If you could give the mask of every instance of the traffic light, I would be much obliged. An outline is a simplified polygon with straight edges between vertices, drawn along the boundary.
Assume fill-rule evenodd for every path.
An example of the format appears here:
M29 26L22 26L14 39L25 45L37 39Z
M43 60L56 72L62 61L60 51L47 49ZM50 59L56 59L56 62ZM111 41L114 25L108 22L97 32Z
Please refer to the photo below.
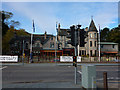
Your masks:
M75 46L75 26L74 25L70 27L71 31L70 34L71 32L71 45Z
M77 56L73 56L73 66L77 67Z
M71 39L67 41L67 43L72 45L73 46L77 46L80 41L80 43L81 45L79 46L83 47L85 43L84 39L86 38L85 35L86 31L85 33L84 29L80 29L81 25L78 24L77 26L74 25L70 27L71 28L67 30L67 38ZM75 27L76 27L76 28L75 29Z
M80 32L79 36L80 34L80 47L84 47L85 43L86 44L85 40L86 36L86 33L83 28L82 30L81 28Z
M73 46L77 46L78 44L78 36L76 28L75 30L75 25L74 25L70 27L71 28L67 30L67 38L71 39L67 41L67 43L72 45Z

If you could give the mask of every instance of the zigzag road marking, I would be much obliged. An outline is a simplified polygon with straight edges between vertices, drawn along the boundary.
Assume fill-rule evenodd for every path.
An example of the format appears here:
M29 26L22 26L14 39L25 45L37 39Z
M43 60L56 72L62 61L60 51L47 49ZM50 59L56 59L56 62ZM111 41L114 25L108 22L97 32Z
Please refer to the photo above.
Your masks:
M0 67L0 71L1 70L8 67L9 66L3 66L5 67Z

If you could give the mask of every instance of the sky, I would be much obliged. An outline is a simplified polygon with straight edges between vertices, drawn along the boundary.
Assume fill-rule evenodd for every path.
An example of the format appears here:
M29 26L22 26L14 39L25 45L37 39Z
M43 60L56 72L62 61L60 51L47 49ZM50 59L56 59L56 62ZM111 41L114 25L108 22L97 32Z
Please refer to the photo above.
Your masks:
M61 26L61 28L68 29L69 29L71 25L75 25L79 24L83 26L80 28L84 28L89 27L91 21L91 17L93 17L93 19L98 30L98 26L99 24L101 29L102 29L106 27L111 28L117 27L118 25L118 2L27 2L29 1L23 2L9 2L5 1L7 2L2 2L2 10L10 12L14 13L13 14L13 18L12 16L11 20L19 21L20 22L20 26L17 28L22 28L26 30L27 32L32 33L32 20L34 20L35 28L35 33L33 34L43 34L46 30L48 34L52 34L55 35L56 33L56 21L58 25L59 22Z

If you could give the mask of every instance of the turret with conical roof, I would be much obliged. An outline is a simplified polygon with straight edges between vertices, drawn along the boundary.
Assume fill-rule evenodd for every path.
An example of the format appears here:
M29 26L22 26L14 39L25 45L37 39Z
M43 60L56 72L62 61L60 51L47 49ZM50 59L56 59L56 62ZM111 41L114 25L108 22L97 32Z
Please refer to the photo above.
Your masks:
M88 31L88 35L87 40L88 40L86 44L87 52L88 55L89 53L89 56L97 56L97 34L98 36L97 32L98 32L94 22L93 19L94 18L92 18L90 23Z
M93 20L92 18L89 28L89 31L97 31L97 29Z

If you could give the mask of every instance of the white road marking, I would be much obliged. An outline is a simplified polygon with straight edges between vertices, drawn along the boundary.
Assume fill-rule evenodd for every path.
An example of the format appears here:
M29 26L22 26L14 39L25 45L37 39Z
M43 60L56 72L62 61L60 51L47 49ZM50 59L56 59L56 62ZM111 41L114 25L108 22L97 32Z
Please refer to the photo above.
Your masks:
M119 69L117 70L98 70L98 69L95 71L120 71Z
M82 72L80 71L76 71L80 74L82 74Z
M118 77L110 77L106 79L110 80L119 80L120 78ZM99 80L103 80L103 78L98 78L100 79L96 79Z
M67 66L70 67L72 66Z
M1 70L8 67L9 66L3 66L5 67L0 67L0 71Z

